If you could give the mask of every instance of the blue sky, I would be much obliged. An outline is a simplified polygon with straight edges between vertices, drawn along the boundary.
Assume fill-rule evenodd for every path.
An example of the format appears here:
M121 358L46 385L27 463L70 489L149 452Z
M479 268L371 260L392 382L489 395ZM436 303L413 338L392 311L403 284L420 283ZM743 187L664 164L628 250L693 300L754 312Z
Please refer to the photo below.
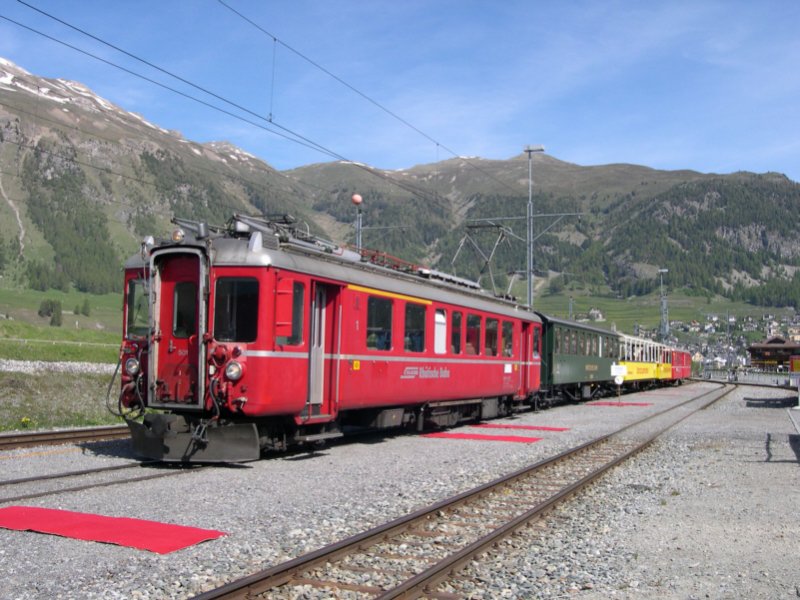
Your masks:
M215 0L25 1L213 92L334 152L338 156L392 170L463 155L503 160L520 154L525 144L543 144L553 157L583 165L630 162L661 169L692 169L704 172L779 171L800 182L800 1L609 1L329 0L224 0L270 34L264 33ZM196 142L227 140L282 170L333 158L171 93L0 19L0 55L39 75L80 81L111 101L167 129L175 129ZM267 122L232 108L90 39L14 0L1 0L0 14L267 126ZM301 58L301 53L409 124L405 124Z

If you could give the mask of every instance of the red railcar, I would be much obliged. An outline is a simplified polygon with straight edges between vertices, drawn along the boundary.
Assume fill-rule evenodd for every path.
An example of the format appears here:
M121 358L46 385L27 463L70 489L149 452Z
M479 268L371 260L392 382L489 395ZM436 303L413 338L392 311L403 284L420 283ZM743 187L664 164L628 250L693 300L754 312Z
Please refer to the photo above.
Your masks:
M690 378L692 374L692 362L691 355L686 351L671 349L671 354L672 374L671 379L676 382L680 383L684 380Z
M493 297L470 282L425 269L367 263L361 255L298 233L290 224L236 215L225 230L211 230L204 224L180 220L171 240L144 244L141 253L126 263L122 406L129 408L129 422L136 450L146 457L168 460L239 461L256 459L263 449L279 449L341 435L347 427L448 426L469 419L486 418L509 413L515 406L530 402L540 387L541 319L516 303ZM141 420L130 418L133 408L141 412Z

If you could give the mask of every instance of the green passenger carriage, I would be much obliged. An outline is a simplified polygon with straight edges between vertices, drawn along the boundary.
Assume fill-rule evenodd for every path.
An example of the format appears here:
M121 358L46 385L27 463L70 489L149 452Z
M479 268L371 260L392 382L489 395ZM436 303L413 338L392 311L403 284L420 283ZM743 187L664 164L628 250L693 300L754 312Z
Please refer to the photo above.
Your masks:
M541 379L541 388L545 405L562 396L572 400L587 400L609 389L613 382L611 367L619 358L620 337L617 333L585 324L553 317L538 313L543 322L543 349Z

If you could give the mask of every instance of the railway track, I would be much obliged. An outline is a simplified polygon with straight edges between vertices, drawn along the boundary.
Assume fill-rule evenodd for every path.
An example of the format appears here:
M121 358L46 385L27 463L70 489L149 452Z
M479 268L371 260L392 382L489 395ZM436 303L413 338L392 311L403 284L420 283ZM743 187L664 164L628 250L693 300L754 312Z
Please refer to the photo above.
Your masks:
M88 469L71 471L7 480L0 480L0 494L6 493L5 490L17 490L23 487L24 491L15 495L0 496L1 504L110 486L138 482L186 473L203 468L203 465L167 465L157 461L135 461L118 465ZM87 442L126 438L130 436L128 426L106 426L66 430L17 433L0 435L0 450L62 444ZM157 467L157 470L130 477L115 477L110 474L137 468L144 469ZM59 479L59 487L41 490L41 486ZM63 485L63 480L82 480L86 482L72 485Z
M721 386L615 432L573 448L546 460L383 525L197 596L196 600L247 598L299 598L311 593L334 597L394 599L399 598L461 598L459 572L470 562L519 529L529 524L600 477L606 472L647 447L662 433L732 391L735 386Z
M126 438L130 437L130 432L126 425L106 426L65 430L28 432L20 433L0 434L0 451L28 447L107 440Z
M122 484L139 482L182 474L207 468L202 465L169 465L155 461L139 462L137 461L118 465L50 474L9 480L0 481L0 493L7 489L17 489L16 486L25 487L31 487L56 480L75 479L91 479L85 483L59 487L52 489L28 491L12 496L0 497L0 505L15 502L48 496L57 495ZM105 479L109 474L136 468L143 469L157 466L157 470L151 471L146 474L120 478Z

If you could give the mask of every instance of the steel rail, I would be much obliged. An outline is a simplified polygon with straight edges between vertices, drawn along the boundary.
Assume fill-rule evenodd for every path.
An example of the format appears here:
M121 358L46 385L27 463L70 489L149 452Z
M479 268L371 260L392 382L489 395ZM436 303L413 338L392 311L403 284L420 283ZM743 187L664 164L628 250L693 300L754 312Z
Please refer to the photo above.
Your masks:
M150 462L146 463L140 462L133 462L119 465L79 470L36 476L7 480L0 480L0 487L45 481L64 478L95 474L137 467L146 464L151 464Z
M42 431L0 434L0 450L7 450L27 447L63 444L74 442L85 442L125 438L130 437L130 431L126 425L115 425L77 429Z
M57 495L124 484L129 483L133 483L166 477L185 474L204 467L198 466L178 471L169 471L129 478L97 483L86 484L84 485L32 493L10 497L0 498L0 504L15 502L54 495Z
M196 596L195 600L251 598L295 580L300 581L300 575L314 568L351 553L360 553L370 546L385 541L399 533L407 531L415 524L445 509L451 510L488 494L498 487L507 486L536 472L581 454L634 427L718 392L723 392L705 405L710 405L735 387L720 384L718 388L706 392L653 415L648 416L618 430L565 451L495 480L356 535L254 574L229 583ZM432 567L389 590L379 589L374 591L376 598L414 597L435 592L420 590L430 586L432 581L452 571L488 546L495 544L497 540L520 527L533 518L533 514L540 514L567 498L602 474L598 472L589 474L552 495L547 499L497 529L499 533L490 540L482 538L437 563ZM612 461L611 468L646 446L642 446ZM688 418L688 413L678 421Z
M612 469L644 450L652 444L664 433L695 413L706 408L732 391L734 385L717 397L656 432L629 450L621 454L606 464L565 488L550 498L540 503L501 527L441 561L430 568L377 597L377 600L386 600L419 598L426 595L436 595L435 589L476 557L485 552L500 541L544 514L560 503L595 481ZM705 394L672 408L678 408L689 402L694 402L709 394Z

